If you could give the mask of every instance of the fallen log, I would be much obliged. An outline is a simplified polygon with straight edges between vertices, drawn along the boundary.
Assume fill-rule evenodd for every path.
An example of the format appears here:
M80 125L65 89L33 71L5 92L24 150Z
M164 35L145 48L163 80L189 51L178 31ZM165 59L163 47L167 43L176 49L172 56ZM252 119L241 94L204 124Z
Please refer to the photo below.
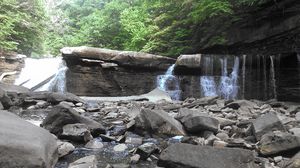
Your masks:
M1 81L7 76L15 75L17 72L18 71L15 71L11 72L6 72L2 73L0 77L0 81Z
M100 60L102 61L115 63L119 65L119 66L130 67L152 68L157 69L166 69L171 65L175 63L176 59L171 58L158 55L150 54L141 52L127 51L120 51L100 48L88 47L82 46L80 47L67 47L63 48L60 50L65 60L80 59L89 59Z

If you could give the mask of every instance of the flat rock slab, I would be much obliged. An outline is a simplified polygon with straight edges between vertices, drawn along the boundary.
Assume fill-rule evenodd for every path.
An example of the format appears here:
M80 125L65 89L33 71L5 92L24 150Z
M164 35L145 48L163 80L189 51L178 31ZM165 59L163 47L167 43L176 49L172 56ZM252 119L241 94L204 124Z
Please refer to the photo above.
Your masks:
M202 131L211 131L215 133L217 133L219 129L220 125L218 120L212 117L206 116L188 116L184 119L183 124L184 126L188 132L193 133L198 133Z
M229 148L225 148L219 149L207 146L201 146L186 144L174 144L165 149L161 154L158 162L158 166L169 168L256 168L256 165L254 163L254 156L253 152L247 150L241 149Z
M57 148L57 144L55 138L48 131L34 125L26 121L11 113L4 111L0 111L0 168L14 168L16 167L33 168L37 167L42 168L50 168L54 166L58 158Z
M253 128L254 134L257 140L260 140L263 135L271 131L279 130L280 131L285 131L285 129L283 125L277 115L273 113L268 113L266 114L261 116L252 122L253 126Z

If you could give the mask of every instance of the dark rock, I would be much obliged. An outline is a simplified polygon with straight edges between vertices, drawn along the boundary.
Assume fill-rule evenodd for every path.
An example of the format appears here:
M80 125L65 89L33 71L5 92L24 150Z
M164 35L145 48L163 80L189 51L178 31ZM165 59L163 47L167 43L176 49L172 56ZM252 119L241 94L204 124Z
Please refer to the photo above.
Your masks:
M97 162L98 162L96 157L95 155L92 155L88 156L81 158L70 164L68 168L97 168Z
M292 157L290 161L286 164L284 168L300 168L300 150L296 155Z
M87 142L92 139L92 137L88 127L84 124L68 124L64 126L63 127L63 131L61 135L58 137L65 139L67 139L73 141L83 142Z
M150 155L158 151L159 149L156 144L152 143L145 143L143 144L137 148L137 149L136 153L139 154L142 160L146 160Z
M277 115L273 113L268 113L266 114L261 116L252 122L253 126L253 128L254 134L257 140L260 140L262 135L268 132L276 130L285 131L285 129Z
M61 134L63 130L63 126L70 124L80 123L84 124L88 127L92 134L96 136L101 133L105 133L105 129L102 125L102 124L97 122L93 120L82 116L77 112L70 107L61 105L54 107L51 112L50 111L47 117L46 117L41 125L52 133L56 135L60 135Z
M0 136L1 134L0 143L0 167L5 168L22 167L26 167L30 168L39 167L49 168L54 166L58 158L56 141L53 135L52 135L47 131L28 122L23 120L15 115L11 113L4 111L0 111Z
M219 129L220 125L218 120L214 118L207 116L188 116L183 120L183 124L186 130L191 133L199 133L202 131L211 131L215 133L217 133Z
M169 114L164 111L160 110L156 110L142 109L139 115L135 118L136 124L136 128L139 129L148 131L148 132L160 135L185 135L185 132L181 123L176 120L168 115Z
M164 150L161 154L159 158L158 165L159 166L167 168L223 168L255 168L254 161L254 154L250 151L242 149L226 148L219 149L206 146L193 145L185 144L173 144Z
M86 102L84 100L75 95L71 93L65 93L51 92L43 91L41 92L31 92L27 94L26 95L26 99L43 100L47 101L51 103L57 104L64 101L69 102L75 103L75 104L80 102L82 103Z
M285 152L296 149L295 150L300 148L300 137L292 135L292 134L276 131L275 132L271 132L264 135L262 137L260 141L259 150L261 154L266 155L270 155L277 154L283 152Z

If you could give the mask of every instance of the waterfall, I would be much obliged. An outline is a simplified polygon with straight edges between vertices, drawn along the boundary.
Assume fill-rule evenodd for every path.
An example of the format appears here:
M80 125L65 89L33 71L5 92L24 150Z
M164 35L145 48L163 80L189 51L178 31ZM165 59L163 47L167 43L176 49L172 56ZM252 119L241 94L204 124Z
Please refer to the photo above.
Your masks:
M37 59L27 58L25 61L25 65L16 81L15 82L16 85L21 85L28 88L32 90L41 91L48 91L65 92L66 89L65 84L65 73L67 69L62 58L49 58Z
M242 75L242 90L243 88L242 93L242 97L244 100L245 96L245 80L246 66L246 60L247 56L245 55L243 55L243 60Z
M271 80L273 91L273 95L275 99L277 99L276 84L274 65L274 56L270 56L270 65L271 63L270 68L271 76Z
M217 92L216 85L214 79L214 77L212 76L202 76L201 78L200 76L200 81L201 87L204 93L204 96L217 96Z
M157 87L161 90L162 90L166 92L175 100L179 100L180 98L180 90L178 78L174 75L174 72L175 64L171 65L173 66L170 66L164 75L159 75L157 78Z

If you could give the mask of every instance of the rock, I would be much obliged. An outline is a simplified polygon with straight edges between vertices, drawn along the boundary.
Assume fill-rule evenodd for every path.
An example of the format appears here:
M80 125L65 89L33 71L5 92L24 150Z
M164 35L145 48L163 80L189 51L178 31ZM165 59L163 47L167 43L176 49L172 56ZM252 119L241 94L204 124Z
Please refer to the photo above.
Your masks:
M0 88L0 101L3 106L3 109L7 109L14 104L13 103L12 101L7 94L8 93L4 90Z
M292 114L297 114L295 113L300 112L300 106L290 105L292 106L289 106L288 110L287 108L287 113Z
M82 116L75 111L75 110L68 106L64 105L57 105L59 106L55 106L44 120L42 124L41 125L52 133L59 136L62 133L63 129L62 129L64 125L71 124L80 123L84 124L88 127L92 134L93 135L97 136L101 133L105 133L105 128L99 123L91 119Z
M220 125L218 120L214 118L207 116L194 116L196 117L190 116L188 116L184 119L183 124L184 126L187 131L191 133L198 133L202 131L211 131L215 133L217 133Z
M294 134L292 135L299 136L300 138L300 128L293 128L288 131Z
M139 159L140 161L140 155L136 154L132 156L131 155L130 160L131 164L135 164L138 163Z
M120 144L115 146L114 145L113 150L116 152L123 152L127 149L128 149L127 145L125 144Z
M136 153L139 154L142 160L146 160L150 155L159 150L158 149L158 148L156 144L152 143L145 143L143 144L137 148L137 149Z
M58 141L57 143L58 147L58 153L59 157L63 157L63 156L67 155L75 150L75 148L71 143L67 142Z
M22 86L13 85L9 84L1 83L0 81L0 89L1 89L7 93L9 95L13 94L28 93L30 92L29 89Z
M228 143L223 141L215 140L213 143L213 147L218 148L223 148L227 146L228 144Z
M146 53L129 51L122 51L112 50L100 48L96 48L90 47L83 46L79 47L66 47L61 49L62 54L65 59L92 59L100 60L108 62L113 62L119 65L120 66L141 67L146 68L151 68L166 69L172 64L174 64L175 60L176 59Z
M189 103L185 105L181 106L184 107L191 108L197 106L202 106L211 105L216 103L218 98L217 96L213 96L211 97L205 97L198 99L191 103Z
M255 168L254 161L254 156L253 152L247 150L234 148L215 148L207 146L203 146L186 144L173 144L164 150L161 154L159 158L158 165L159 166L167 168L247 168Z
M143 138L137 135L131 134L130 135L126 135L126 138L125 143L128 144L141 145L143 142Z
M168 115L169 114L162 110L156 110L142 109L139 115L135 118L136 124L136 128L139 129L148 131L148 132L160 135L162 134L165 135L185 135L185 132L182 125L176 120Z
M68 168L97 168L97 159L95 155L92 155L88 156L81 158L70 164Z
M4 108L4 107L1 102L0 100L0 110L3 110Z
M176 63L176 68L179 67L185 68L200 69L201 67L201 54L196 54L192 55L181 55L177 58Z
M273 158L274 162L277 163L282 161L283 159L283 157L281 156L277 156Z
M285 129L277 115L273 113L268 113L266 114L261 116L252 122L253 126L254 134L257 140L260 140L262 135L268 132L276 130L285 131Z
M178 120L182 122L188 117L201 116L208 116L208 113L196 110L192 110L187 108L180 108L178 114L174 117Z
M85 101L77 96L71 93L65 92L66 93L51 92L45 91L41 91L43 92L32 92L25 94L26 99L32 100L42 100L47 101L51 103L57 104L64 101L68 102L77 103L85 103Z
M121 163L119 164L113 164L112 167L115 168L131 168L131 166L127 164Z
M219 133L215 136L217 137L224 141L227 141L229 138L228 134L224 133Z
M102 149L104 146L102 142L98 139L94 139L90 141L85 145L85 148L94 149Z
M296 155L291 158L291 160L289 160L289 161L285 166L284 168L300 168L300 150Z
M299 121L300 121L300 112L297 112L295 116L296 120Z
M21 167L26 167L30 168L37 167L49 168L54 167L58 158L57 149L57 144L55 138L49 132L26 121L11 113L4 111L0 111L0 136L1 134L0 143L0 167L6 168Z
M256 104L250 101L246 100L238 100L234 101L230 103L229 103L225 106L233 109L237 109L236 110L242 107L244 108L248 108L252 109L253 108L257 105Z
M63 127L63 131L61 135L58 137L65 139L71 140L72 141L83 142L87 142L93 138L88 128L85 124L81 124L77 123L78 124L68 124L64 126Z
M287 151L295 149L300 148L300 137L292 135L292 134L276 131L275 132L271 132L264 135L262 137L260 141L259 150L261 154L266 155L271 155L276 154L282 152L287 152Z

